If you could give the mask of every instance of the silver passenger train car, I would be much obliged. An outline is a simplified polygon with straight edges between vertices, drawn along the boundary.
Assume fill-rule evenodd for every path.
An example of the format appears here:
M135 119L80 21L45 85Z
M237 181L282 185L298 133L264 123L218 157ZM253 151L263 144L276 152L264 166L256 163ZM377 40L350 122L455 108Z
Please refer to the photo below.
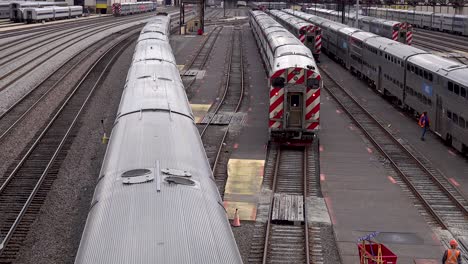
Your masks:
M359 15L359 29L366 31L391 39L408 45L412 45L412 26L404 22L397 21L384 19L361 15ZM316 15L339 23L342 21L341 12L336 11L327 9L313 8L309 8L305 10L307 13ZM357 27L355 11L350 13L345 15L345 24L352 27Z
M398 10L394 9L370 7L363 10L370 16L401 21L409 23L417 27L422 28L453 33L460 35L468 36L468 16L464 15L459 15L428 12L424 11L406 10Z
M24 11L25 15L24 20L28 23L34 23L44 21L75 18L83 15L83 6L72 6L62 7L50 6L52 7L32 8L25 8Z
M26 13L25 9L28 8L39 8L57 6L64 7L68 6L68 2L37 2L31 1L33 2L25 1L14 1L16 2L11 2L9 3L10 15L10 20L16 22L23 22L26 18Z
M146 2L124 3L113 3L112 8L112 12L114 16L120 16L136 14L147 12L156 11L157 6L156 2L146 1Z
M169 42L170 18L164 15L157 15L143 29L137 43L118 111L82 238L75 261L76 264L113 264L117 263L136 264L173 263L242 263L242 261L207 159Z
M320 90L322 86L321 77L311 51L299 40L271 17L262 11L251 11L249 20L261 55L268 73L270 93L269 118L269 127L270 139L274 141L291 140L300 144L310 140L315 136L319 128Z
M323 32L323 48L329 48L327 52L331 53L349 69L355 72L362 78L367 81L381 93L405 109L417 116L422 112L427 111L431 120L431 129L449 144L464 154L468 154L468 66L460 64L413 47L406 45L366 32L353 28L338 27L335 22L319 17L301 12L285 10L320 26Z
M321 52L321 29L317 26L303 20L295 17L289 14L282 12L278 10L270 10L266 12L271 15L277 21L283 26L296 36L303 44L311 50L315 60L319 61L319 57Z

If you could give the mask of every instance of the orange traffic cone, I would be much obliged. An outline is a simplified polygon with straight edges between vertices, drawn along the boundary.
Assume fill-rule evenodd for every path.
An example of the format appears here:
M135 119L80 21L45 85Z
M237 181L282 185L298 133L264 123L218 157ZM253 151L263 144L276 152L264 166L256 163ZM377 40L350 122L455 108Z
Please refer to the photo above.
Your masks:
M239 217L238 213L238 209L236 207L236 209L233 221L232 222L232 226L236 227L240 227L241 226Z

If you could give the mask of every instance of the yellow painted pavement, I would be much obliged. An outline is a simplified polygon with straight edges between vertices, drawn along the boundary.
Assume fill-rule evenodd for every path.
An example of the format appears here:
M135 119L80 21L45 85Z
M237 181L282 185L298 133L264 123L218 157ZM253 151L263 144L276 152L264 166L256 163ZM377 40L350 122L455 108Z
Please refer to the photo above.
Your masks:
M208 111L211 106L211 104L190 104L192 109L193 114L195 119L195 122L198 123L200 122Z
M263 179L264 160L243 159L230 159L228 163L228 178L225 189L224 201L224 205L230 219L234 218L235 209L238 208L239 218L242 220L255 220L258 200L258 196L261 191L261 187Z

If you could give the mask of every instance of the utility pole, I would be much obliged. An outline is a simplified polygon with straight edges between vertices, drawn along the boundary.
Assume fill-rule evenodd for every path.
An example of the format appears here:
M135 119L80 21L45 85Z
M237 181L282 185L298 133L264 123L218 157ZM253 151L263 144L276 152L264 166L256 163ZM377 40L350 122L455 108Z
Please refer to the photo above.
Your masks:
M360 11L359 4L359 0L356 0L356 28L360 29L359 28L359 9Z
M226 0L223 0L223 6L224 16L223 16L225 19L226 15Z

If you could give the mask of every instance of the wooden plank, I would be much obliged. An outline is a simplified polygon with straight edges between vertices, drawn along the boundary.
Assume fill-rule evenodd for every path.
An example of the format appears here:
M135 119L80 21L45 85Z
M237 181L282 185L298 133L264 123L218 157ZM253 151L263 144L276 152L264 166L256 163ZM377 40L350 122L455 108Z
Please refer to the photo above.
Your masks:
M303 195L295 195L280 193L275 193L274 198L272 212L272 220L282 221L299 222L304 222L304 212Z

